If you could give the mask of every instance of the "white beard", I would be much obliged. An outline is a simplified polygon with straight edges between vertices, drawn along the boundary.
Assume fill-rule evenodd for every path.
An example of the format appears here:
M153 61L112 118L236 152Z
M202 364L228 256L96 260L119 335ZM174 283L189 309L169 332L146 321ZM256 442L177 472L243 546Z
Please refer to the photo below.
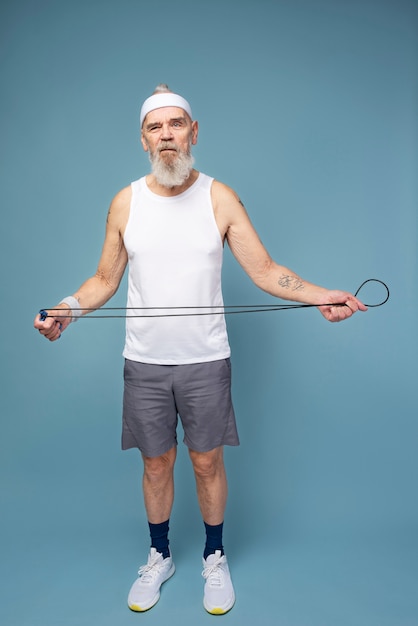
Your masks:
M149 156L152 167L152 172L158 184L168 188L180 186L187 180L193 168L194 159L191 153L179 151L174 145L169 142L164 142L163 146L160 146L157 151ZM160 150L164 148L170 148L176 150L177 154L172 161L165 161L160 155Z

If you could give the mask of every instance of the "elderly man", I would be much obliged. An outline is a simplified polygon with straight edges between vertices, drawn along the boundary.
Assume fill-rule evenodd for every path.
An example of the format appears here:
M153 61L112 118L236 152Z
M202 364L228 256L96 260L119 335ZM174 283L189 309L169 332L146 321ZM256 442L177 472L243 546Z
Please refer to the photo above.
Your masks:
M147 611L159 600L161 586L175 571L168 540L169 522L174 496L173 471L177 449L176 426L180 415L196 481L198 500L206 532L206 542L203 555L204 607L211 614L224 614L234 606L235 595L223 546L222 534L227 493L227 483L223 459L223 446L239 444L230 390L230 350L222 308L221 273L223 246L226 241L239 263L258 287L276 297L319 306L321 314L331 322L340 321L367 307L348 292L328 290L305 281L289 269L274 262L262 244L237 194L227 186L194 169L191 147L197 143L198 127L188 102L162 84L144 103L140 113L141 143L151 160L152 172L119 192L112 201L108 214L104 246L96 274L84 282L75 294L66 298L54 309L35 319L35 328L50 341L58 339L69 323L88 311L103 306L116 292L125 269L129 265L128 307L144 312L142 316L128 315L126 325L122 448L139 448L143 459L143 492L151 539L150 553L129 593L128 604L133 611ZM188 307L188 316L178 315L184 307Z

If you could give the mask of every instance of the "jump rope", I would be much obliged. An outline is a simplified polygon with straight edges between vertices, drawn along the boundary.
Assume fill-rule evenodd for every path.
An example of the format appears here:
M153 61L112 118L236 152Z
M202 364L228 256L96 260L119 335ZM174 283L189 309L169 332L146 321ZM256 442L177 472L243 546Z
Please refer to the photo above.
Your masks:
M280 305L274 304L240 305L196 306L156 307L104 307L97 309L81 307L76 310L88 313L82 318L109 319L138 317L143 318L177 317L196 316L219 315L224 315L267 312L327 306L349 306L344 303L325 303L321 304L286 304ZM356 297L364 286L368 283L377 283L383 286L386 292L384 299L380 302L372 304L363 303L369 308L374 308L382 306L389 300L390 294L388 286L381 280L377 279L366 279L359 287L354 295ZM48 316L48 311L58 311L62 312L62 309L54 308L44 308L39 311L41 321L45 321ZM54 315L54 317L63 319L72 317L71 311ZM89 311L95 311L106 312L103 314L90 314ZM157 311L165 311L164 314Z

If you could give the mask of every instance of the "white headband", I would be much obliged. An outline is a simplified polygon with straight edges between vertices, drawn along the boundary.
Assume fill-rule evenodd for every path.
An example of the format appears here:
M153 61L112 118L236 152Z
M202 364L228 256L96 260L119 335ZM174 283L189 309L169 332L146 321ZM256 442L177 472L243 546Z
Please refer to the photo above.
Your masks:
M141 108L140 117L140 126L142 129L143 121L148 113L156 109L164 107L176 107L181 108L188 113L188 114L192 120L192 112L189 103L182 96L172 93L159 93L153 95L146 99Z

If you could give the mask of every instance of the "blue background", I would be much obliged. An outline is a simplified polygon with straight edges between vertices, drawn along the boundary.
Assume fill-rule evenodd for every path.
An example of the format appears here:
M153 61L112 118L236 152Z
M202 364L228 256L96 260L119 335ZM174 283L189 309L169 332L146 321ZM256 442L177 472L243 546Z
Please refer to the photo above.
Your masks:
M418 624L417 387L417 326L418 4L411 0L285 0L195 1L4 0L0 8L1 84L2 291L1 412L0 622L6 626L121 626L142 622L196 625L215 619L203 611L201 565L203 533L187 451L180 445L171 541L178 571L152 612L139 616L128 611L125 597L149 546L140 486L141 464L137 451L119 451L124 320L83 320L72 326L54 346L41 339L31 326L36 311L71 293L95 270L101 248L108 205L117 191L148 171L148 161L139 144L138 115L141 103L161 81L189 99L201 130L195 153L198 168L237 189L271 255L307 279L328 287L354 291L365 278L381 278L392 289L389 303L338 325L330 325L314 310L234 316L227 319L233 352L233 389L242 447L227 450L230 491L224 538L237 592L237 605L223 620L228 624L258 623L263 626L414 626ZM270 302L271 298L254 287L227 251L225 255L224 292L226 304ZM378 302L385 293L371 285L361 293L366 302ZM111 303L124 306L126 282Z

